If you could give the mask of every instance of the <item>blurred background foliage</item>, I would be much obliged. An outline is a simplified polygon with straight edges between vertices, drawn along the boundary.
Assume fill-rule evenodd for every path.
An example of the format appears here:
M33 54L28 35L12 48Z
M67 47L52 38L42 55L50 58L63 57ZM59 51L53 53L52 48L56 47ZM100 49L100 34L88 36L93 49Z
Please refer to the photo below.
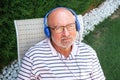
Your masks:
M0 0L0 71L6 66L10 64L10 63L16 59L17 59L17 50L16 35L14 23L14 20L24 19L37 18L43 18L46 13L53 8L60 6L68 7L73 9L77 14L81 14L83 15L87 12L88 12L92 9L98 6L102 2L106 0Z

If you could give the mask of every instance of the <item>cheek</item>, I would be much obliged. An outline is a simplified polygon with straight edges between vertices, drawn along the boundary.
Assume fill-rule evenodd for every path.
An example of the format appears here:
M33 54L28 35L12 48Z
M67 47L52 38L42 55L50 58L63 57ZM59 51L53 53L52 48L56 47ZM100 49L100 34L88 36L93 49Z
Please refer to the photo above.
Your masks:
M54 38L54 41L60 42L61 39L61 35L57 34L52 34L51 36L53 40Z
M77 34L77 31L72 31L70 34L71 37L75 38Z
M54 38L54 41L59 42L57 43L61 42L61 40L63 36L64 35L60 34L53 33L51 36L53 40ZM71 31L69 32L69 36L70 38L71 36L72 40L76 39L77 31L76 30L75 31Z

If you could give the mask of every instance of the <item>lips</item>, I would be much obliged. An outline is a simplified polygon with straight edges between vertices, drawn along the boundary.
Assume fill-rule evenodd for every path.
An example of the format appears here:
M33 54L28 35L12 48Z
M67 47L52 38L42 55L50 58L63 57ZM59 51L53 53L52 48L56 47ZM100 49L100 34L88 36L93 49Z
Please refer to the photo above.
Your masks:
M65 38L62 40L69 40L71 38Z
M70 44L72 40L70 39L72 38L64 38L63 40L62 38L62 43L66 44Z

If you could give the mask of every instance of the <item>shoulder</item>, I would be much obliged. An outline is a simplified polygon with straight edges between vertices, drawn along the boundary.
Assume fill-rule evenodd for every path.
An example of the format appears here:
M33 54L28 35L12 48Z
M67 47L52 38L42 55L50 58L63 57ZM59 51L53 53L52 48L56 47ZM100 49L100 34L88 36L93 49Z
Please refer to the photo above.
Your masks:
M80 42L76 41L76 46L77 44L79 48L81 48L91 50L92 49L93 51L93 48L89 45L83 42Z
M83 42L76 42L78 46L80 52L86 54L84 53L88 54L87 53L94 55L96 55L96 51L89 45Z
M41 41L33 46L26 52L25 56L30 57L40 54L38 55L42 54L41 55L48 51L50 51L50 47L48 43L48 39L44 39L46 40Z

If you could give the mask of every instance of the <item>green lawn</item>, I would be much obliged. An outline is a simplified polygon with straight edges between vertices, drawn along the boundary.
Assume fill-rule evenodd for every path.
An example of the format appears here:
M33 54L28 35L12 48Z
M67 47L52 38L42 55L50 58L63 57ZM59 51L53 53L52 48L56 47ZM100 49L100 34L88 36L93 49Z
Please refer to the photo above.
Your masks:
M117 15L118 17L113 19L110 17L98 25L96 26L95 30L85 37L85 38L84 42L88 43L90 45L95 49L97 53L102 67L105 75L106 76L106 80L120 80L119 76L120 78L120 9L118 13L117 11Z

